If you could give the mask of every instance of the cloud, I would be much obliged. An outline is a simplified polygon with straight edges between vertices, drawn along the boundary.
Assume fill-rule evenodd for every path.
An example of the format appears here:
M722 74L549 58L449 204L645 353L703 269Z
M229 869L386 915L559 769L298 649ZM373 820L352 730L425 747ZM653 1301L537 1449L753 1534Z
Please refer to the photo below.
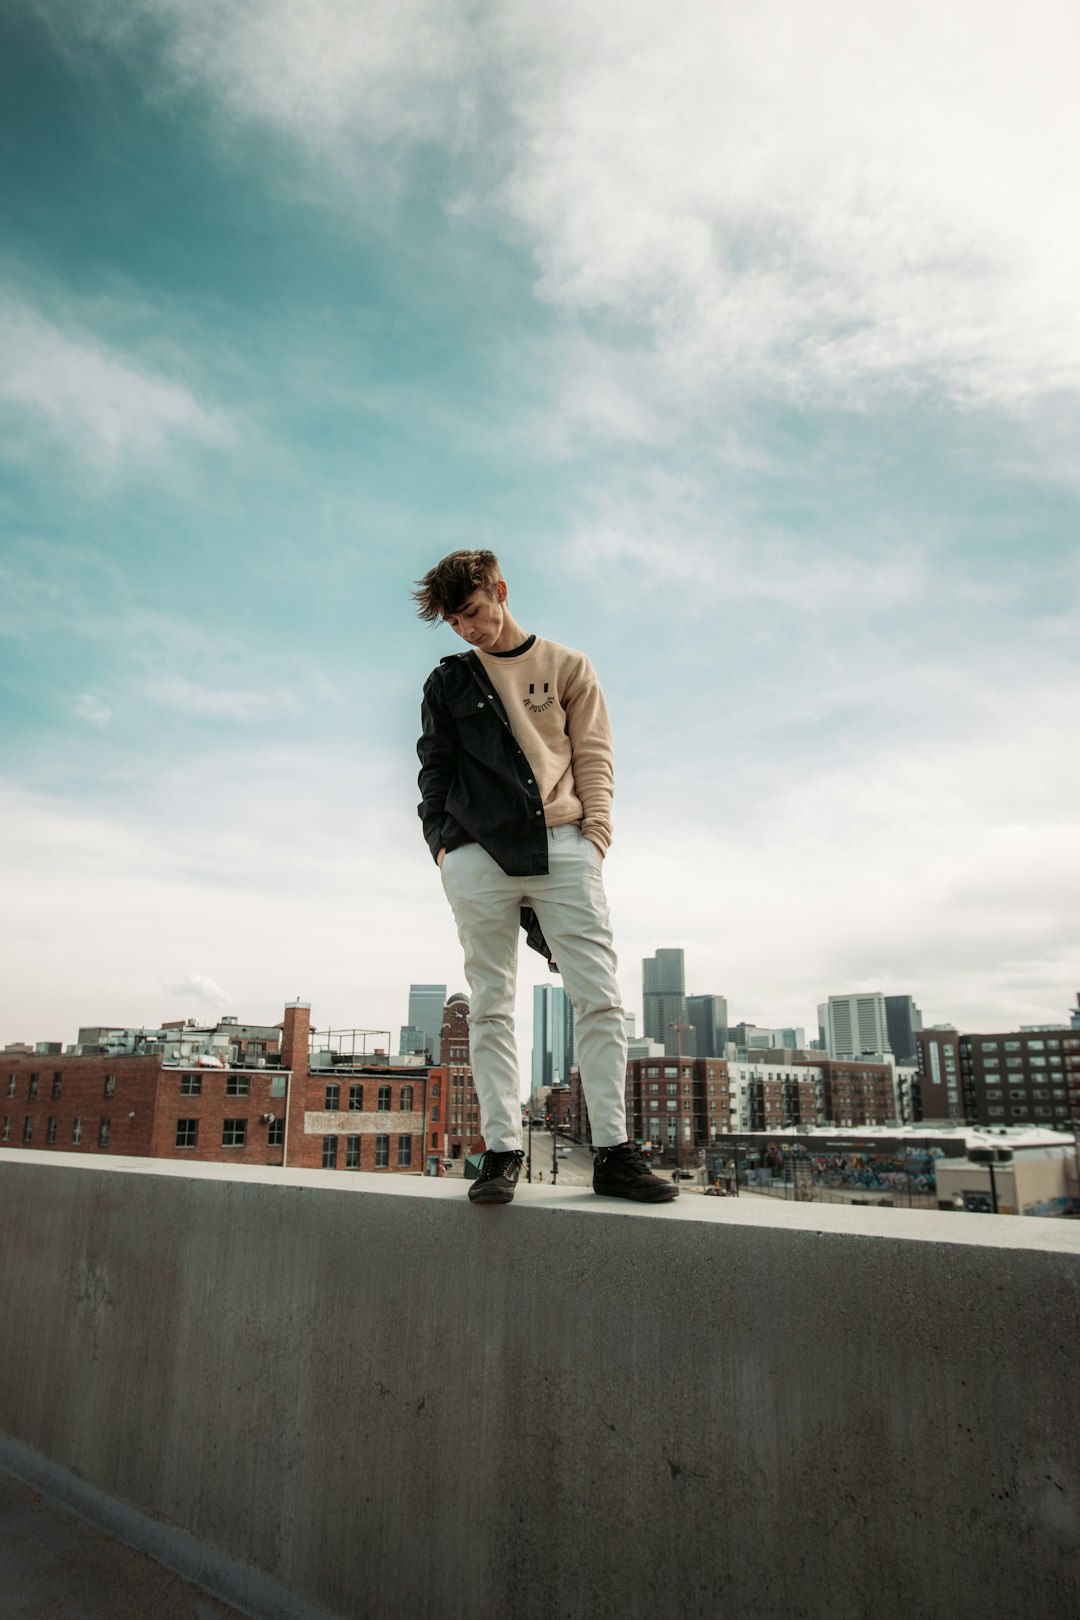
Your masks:
M146 693L152 700L197 717L249 721L268 715L277 716L296 705L296 695L284 689L258 691L201 685L181 676L170 676L150 682Z
M42 431L97 470L115 474L143 461L163 458L178 441L221 446L233 440L235 428L223 411L200 404L187 388L152 371L76 326L54 323L14 295L0 291L0 410L14 425L16 443L37 454L36 434Z
M533 250L538 294L565 314L615 321L649 339L660 385L728 399L744 394L851 405L929 390L952 405L1015 409L1080 391L1080 330L1073 291L1080 277L1080 238L1073 211L1080 119L1072 72L1080 22L1066 0L1034 0L1030 8L915 0L901 12L852 0L766 0L756 7L674 0L660 12L646 0L510 0L500 7L439 6L432 1L248 0L225 8L204 0L143 0L137 8L91 7L91 26L116 44L153 30L165 54L161 93L198 87L226 119L277 129L310 150L336 157L347 177L342 206L368 174L393 171L395 151L430 142L473 160L452 182L447 208L502 227ZM633 437L640 428L624 397L598 387L585 414ZM76 26L69 8L53 6L68 31Z
M210 977L193 972L189 972L178 981L161 986L165 991L176 998L192 1001L211 1012L218 1013L233 1005L233 998L230 992L223 989Z
M1080 329L1070 291L1080 273L1080 240L1071 211L1080 122L1062 41L1076 35L1076 13L1049 0L1024 17L1001 6L915 4L894 20L888 9L839 0L810 9L782 0L750 8L677 0L660 15L642 0L595 0L584 8L563 1L542 9L523 3L509 9L508 34L521 59L534 49L538 59L511 88L520 137L503 195L534 245L541 294L564 310L610 314L652 331L661 364L691 386L762 391L790 399L852 402L929 387L956 403L1013 406L1080 387Z
M96 725L102 725L108 722L112 717L112 710L92 693L77 694L73 711L77 717L84 719Z

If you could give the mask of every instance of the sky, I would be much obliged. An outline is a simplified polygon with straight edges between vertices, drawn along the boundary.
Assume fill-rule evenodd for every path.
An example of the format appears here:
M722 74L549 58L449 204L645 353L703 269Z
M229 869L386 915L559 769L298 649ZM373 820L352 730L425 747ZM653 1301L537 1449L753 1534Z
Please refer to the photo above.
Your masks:
M273 1023L299 997L320 1027L398 1030L413 980L465 989L459 944L416 815L418 703L424 677L456 639L416 619L409 586L450 549L494 548L523 627L589 653L607 694L616 740L615 840L605 866L627 1009L641 1013L641 959L662 945L685 947L688 991L727 995L730 1020L816 1028L816 1005L832 992L912 993L928 1022L986 1031L1064 1020L1080 986L1080 455L1080 102L1074 92L1080 13L1067 3L669 0L392 0L25 0L0 20L0 1041L74 1040L79 1025L219 1015ZM541 958L523 950L519 1020L524 1073Z

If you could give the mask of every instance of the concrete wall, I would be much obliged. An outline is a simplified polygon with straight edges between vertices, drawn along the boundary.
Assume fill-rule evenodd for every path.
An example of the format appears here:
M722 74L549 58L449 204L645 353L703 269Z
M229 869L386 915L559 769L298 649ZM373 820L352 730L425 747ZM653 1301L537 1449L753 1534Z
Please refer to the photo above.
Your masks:
M1063 1222L692 1198L644 1211L549 1187L523 1189L511 1208L472 1208L457 1182L10 1153L0 1154L0 1430L99 1489L267 1574L300 1597L339 1617L632 1618L850 1620L893 1612L909 1620L1074 1619L1080 1608L1080 1379L1080 1226Z

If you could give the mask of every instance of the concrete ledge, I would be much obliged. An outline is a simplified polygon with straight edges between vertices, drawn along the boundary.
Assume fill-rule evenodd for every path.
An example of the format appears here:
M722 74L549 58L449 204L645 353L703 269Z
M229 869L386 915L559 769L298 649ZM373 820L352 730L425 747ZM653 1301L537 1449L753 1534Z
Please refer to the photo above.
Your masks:
M668 1615L845 1619L889 1611L929 1619L1074 1618L1080 1608L1080 1382L1080 1228L1075 1223L696 1198L648 1211L544 1186L525 1189L511 1208L474 1209L459 1182L112 1159L0 1151L4 1239L0 1259L0 1431L89 1488L336 1617L424 1617L509 1613L538 1620Z

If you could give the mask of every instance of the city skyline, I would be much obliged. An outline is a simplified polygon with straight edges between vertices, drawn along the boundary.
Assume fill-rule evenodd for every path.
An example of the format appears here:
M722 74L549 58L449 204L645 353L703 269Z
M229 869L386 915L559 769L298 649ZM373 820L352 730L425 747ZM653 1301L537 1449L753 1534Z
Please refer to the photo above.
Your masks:
M723 992L734 1019L809 1027L825 993L910 994L929 1023L1021 1025L1055 1020L1080 983L1080 755L1071 742L1080 695L1080 492L1073 453L1080 402L1079 242L1070 226L1080 128L1063 7L1046 27L969 1L892 20L846 0L829 12L702 7L459 8L255 0L239 8L35 0L0 17L0 137L17 157L0 178L0 480L4 533L0 567L1 1042L70 1032L89 1020L262 1013L306 992L329 1026L403 1024L402 988L421 973L464 989L457 935L418 823L415 744L422 680L460 642L417 622L408 588L441 555L463 545L497 550L521 626L589 653L609 701L615 744L614 840L604 868L626 1005L636 1010L639 963L666 939L685 947L690 989ZM523 1079L543 961L522 951L517 1014Z

